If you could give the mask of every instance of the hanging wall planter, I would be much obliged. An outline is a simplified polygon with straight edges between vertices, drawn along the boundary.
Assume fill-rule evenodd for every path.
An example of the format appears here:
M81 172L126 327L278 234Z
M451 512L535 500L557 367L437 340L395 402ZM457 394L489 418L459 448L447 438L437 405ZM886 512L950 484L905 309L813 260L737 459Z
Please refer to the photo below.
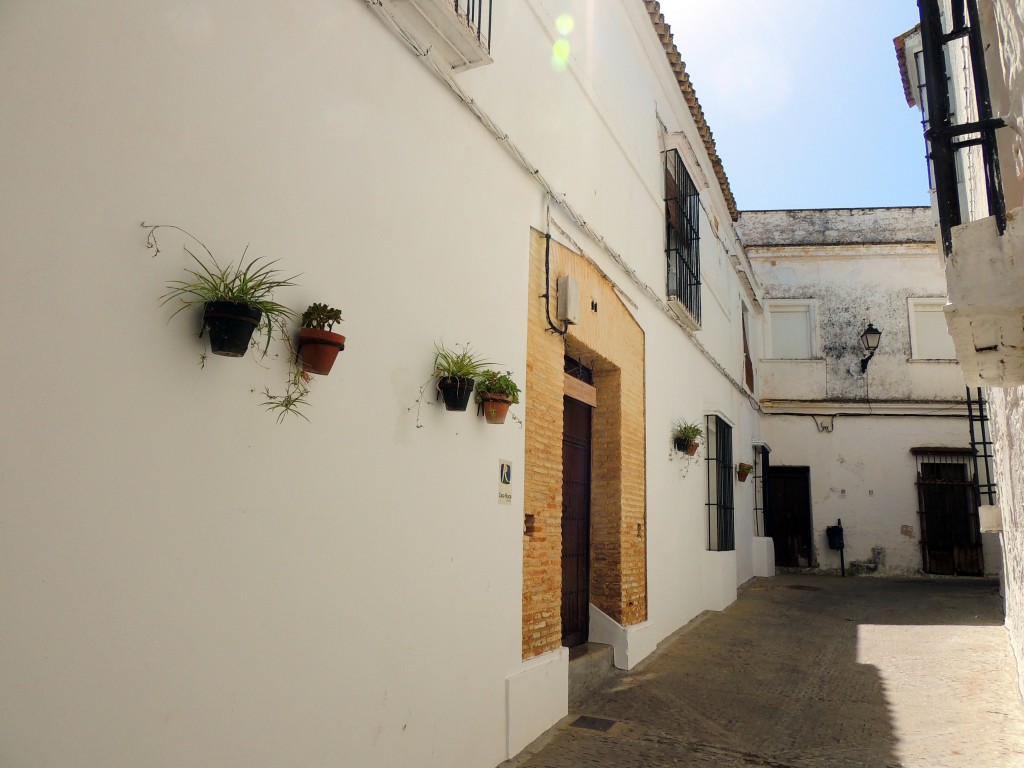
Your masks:
M480 373L480 378L476 385L477 390L476 401L481 407L486 420L488 424L504 424L510 406L519 402L520 389L516 383L511 377L511 370L504 373L492 370L485 370Z
M160 303L178 305L171 317L189 308L200 304L204 305L203 323L209 333L211 350L214 354L231 357L241 357L245 355L254 332L258 329L265 339L264 356L274 336L297 313L273 300L276 289L294 285L295 276L282 279L280 270L273 267L276 261L257 258L245 262L245 250L239 261L222 266L205 244L186 230L175 225L151 225L143 222L141 226L148 230L147 247L159 254L156 233L161 228L176 229L200 245L206 256L200 258L186 246L184 250L194 263L194 267L185 269L187 278L167 282L168 291L161 297Z
M745 482L749 474L753 469L752 464L740 462L737 466L737 477L740 482Z
M246 354L253 334L259 324L263 314L260 309L233 302L213 301L205 304L203 318L205 327L208 331L210 347L213 354L230 357L241 357Z
M437 388L445 404L446 410L453 411L466 411L474 388L475 379L466 377L442 377L438 379Z
M683 420L679 420L673 425L672 434L673 445L677 451L685 453L689 456L694 456L699 448L699 440L703 435L703 431L700 426L687 422Z
M435 343L434 376L438 378L437 389L444 401L447 411L465 411L474 388L476 378L488 363L471 352L469 344L456 351Z
M345 349L345 336L332 332L333 324L342 320L341 311L320 303L314 303L308 307L302 316L298 347L298 354L301 359L302 371L325 376L330 373L339 352Z

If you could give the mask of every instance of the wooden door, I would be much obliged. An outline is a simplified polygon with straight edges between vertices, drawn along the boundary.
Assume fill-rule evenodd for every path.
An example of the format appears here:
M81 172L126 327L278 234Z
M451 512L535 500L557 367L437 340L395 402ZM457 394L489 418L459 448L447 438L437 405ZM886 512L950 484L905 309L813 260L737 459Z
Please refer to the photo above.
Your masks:
M967 463L943 461L921 461L918 484L921 508L923 565L925 572L940 575L984 575L984 569L979 521L974 500L974 486L969 476Z
M563 435L562 543L562 645L571 648L587 642L589 625L590 524L591 460L591 407L567 396L564 400Z
M771 466L768 471L768 481L765 491L765 521L766 535L773 539L776 565L784 567L811 567L815 565L812 536L809 467L784 467Z

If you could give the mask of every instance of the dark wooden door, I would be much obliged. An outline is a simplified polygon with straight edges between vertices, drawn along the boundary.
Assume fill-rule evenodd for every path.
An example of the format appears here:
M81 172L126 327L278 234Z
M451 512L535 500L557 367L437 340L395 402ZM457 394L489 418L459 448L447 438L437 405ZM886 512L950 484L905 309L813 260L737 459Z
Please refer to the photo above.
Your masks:
M564 401L562 517L562 645L571 648L587 642L589 625L590 519L591 461L591 408L583 403L567 397Z
M765 519L766 535L773 539L776 565L786 567L810 567L815 565L812 542L811 507L809 467L781 467L771 466L768 471L768 480L765 491Z
M935 462L924 461L920 465L918 485L921 508L922 536L922 550L925 573L945 575L984 575L984 569L979 521L974 502L974 488L968 474L967 463Z

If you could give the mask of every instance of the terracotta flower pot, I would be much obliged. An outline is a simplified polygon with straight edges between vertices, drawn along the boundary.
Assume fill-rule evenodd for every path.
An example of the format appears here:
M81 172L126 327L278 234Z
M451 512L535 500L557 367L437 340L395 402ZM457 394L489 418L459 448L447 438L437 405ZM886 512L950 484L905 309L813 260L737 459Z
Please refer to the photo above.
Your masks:
M676 437L674 440L674 444L677 451L684 452L691 456L695 455L699 447L699 443L685 438Z
M740 482L745 482L752 468L744 468L742 465L737 467L737 477Z
M345 349L345 336L328 331L314 328L301 328L299 337L298 352L301 358L303 371L320 375L326 375L330 372L339 352Z
M204 305L204 323L209 332L210 347L213 354L231 357L241 357L246 354L252 335L258 326L262 315L262 310L243 304L228 302L209 302Z
M511 404L511 399L506 396L494 394L484 395L481 403L485 418L488 424L504 424Z
M444 401L446 410L453 411L466 411L476 381L472 378L452 377L443 377L438 379L437 387Z

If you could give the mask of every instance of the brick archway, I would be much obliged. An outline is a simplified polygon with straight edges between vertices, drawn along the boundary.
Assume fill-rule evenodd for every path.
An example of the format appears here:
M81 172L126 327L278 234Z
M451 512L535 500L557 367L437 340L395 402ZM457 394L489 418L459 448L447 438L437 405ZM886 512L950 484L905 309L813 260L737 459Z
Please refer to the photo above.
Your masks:
M551 240L550 250L551 296L556 276L571 275L580 285L581 318L564 337L548 330L545 303L545 236L532 230L530 253L530 305L528 311L526 395L526 453L524 499L526 520L523 555L523 659L531 658L561 646L561 531L562 399L565 392L564 355L575 356L593 369L598 400L593 415L590 602L625 627L647 620L644 333L605 277L585 257Z

